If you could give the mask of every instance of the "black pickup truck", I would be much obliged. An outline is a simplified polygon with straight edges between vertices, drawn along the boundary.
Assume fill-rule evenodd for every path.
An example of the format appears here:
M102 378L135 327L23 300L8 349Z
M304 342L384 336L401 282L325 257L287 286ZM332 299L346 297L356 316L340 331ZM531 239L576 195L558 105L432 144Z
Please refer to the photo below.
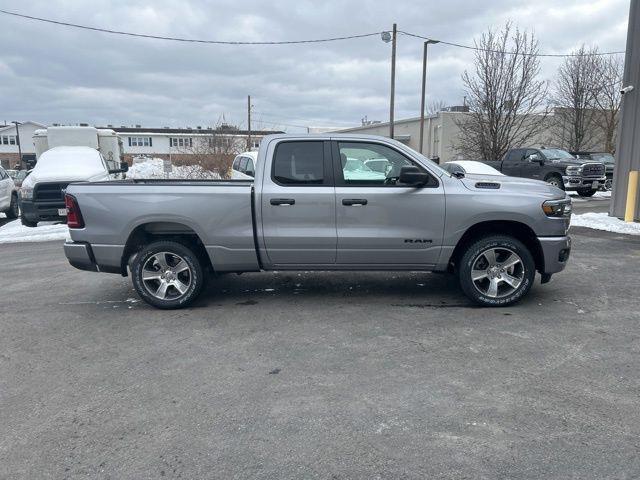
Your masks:
M605 165L601 162L596 162L585 159L578 159L565 150L553 148L516 148L508 151L502 160L488 161L483 162L509 176L522 177L545 181L563 190L576 191L581 196L590 197L599 189L604 186L606 179L606 172Z

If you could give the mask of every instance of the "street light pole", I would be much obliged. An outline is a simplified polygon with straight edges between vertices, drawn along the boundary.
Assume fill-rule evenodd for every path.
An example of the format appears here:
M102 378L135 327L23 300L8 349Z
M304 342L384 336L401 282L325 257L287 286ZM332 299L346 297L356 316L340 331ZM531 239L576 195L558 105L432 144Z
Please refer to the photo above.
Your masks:
M393 139L394 137L394 109L395 87L395 78L396 56L397 23L394 22L392 32L392 47L391 70L391 75L390 108L390 138Z
M249 95L247 99L247 105L248 127L247 147L247 151L251 151L252 150L251 133L251 96Z
M22 123L17 121L12 121L13 124L15 124L16 132L16 141L18 148L20 169L22 169L22 161L21 146L20 142L19 129L18 125Z
M425 109L425 98L427 65L427 61L428 45L433 44L440 43L435 40L428 40L424 42L423 53L422 85L421 98L420 126L419 143L419 152L423 154L424 123Z

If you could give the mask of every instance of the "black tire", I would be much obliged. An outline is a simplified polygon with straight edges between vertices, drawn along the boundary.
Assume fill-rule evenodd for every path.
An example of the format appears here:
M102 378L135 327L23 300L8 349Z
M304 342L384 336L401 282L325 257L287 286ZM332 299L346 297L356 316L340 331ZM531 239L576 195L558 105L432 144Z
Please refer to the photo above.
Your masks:
M37 227L37 221L35 222L27 220L23 215L21 218L21 224L24 226L32 228Z
M183 244L171 241L157 241L146 246L137 254L131 263L131 272L133 285L140 297L149 304L160 309L177 309L189 306L200 294L205 284L205 278L202 266L196 254L189 248ZM185 262L187 269L179 272L181 262L175 263L178 259ZM159 259L163 259L168 269L164 270L160 267ZM159 278L151 278L157 272ZM184 288L184 292L180 292L180 288ZM165 294L165 298L158 297Z
M8 219L14 219L18 218L19 214L19 208L17 195L13 194L11 198L10 207L5 213Z
M596 192L596 190L592 189L578 189L577 192L579 196L584 197L592 197Z
M535 279L535 263L532 255L528 248L520 241L508 235L493 235L480 238L467 247L462 256L458 273L461 287L466 296L478 304L484 306L501 307L514 304L527 294L532 286ZM494 250L497 268L491 267L485 256L490 250ZM487 262L486 273L486 278L472 279L472 272L485 272L484 268L477 268ZM495 296L491 295L491 287L494 283L498 285ZM506 267L510 260L518 258L519 263ZM510 284L515 280L520 280L516 288ZM512 252L516 256L511 256ZM505 265L500 264L505 261Z
M562 190L565 190L564 184L561 176L560 176L556 174L548 175L545 179L546 182Z

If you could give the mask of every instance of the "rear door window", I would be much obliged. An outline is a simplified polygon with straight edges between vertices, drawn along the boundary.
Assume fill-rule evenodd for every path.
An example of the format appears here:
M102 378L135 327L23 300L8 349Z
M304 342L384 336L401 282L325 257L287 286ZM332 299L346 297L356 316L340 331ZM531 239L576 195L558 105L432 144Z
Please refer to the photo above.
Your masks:
M283 142L277 145L272 168L272 179L277 183L283 185L326 185L328 182L325 174L326 170L324 150L324 141L291 141L289 142Z

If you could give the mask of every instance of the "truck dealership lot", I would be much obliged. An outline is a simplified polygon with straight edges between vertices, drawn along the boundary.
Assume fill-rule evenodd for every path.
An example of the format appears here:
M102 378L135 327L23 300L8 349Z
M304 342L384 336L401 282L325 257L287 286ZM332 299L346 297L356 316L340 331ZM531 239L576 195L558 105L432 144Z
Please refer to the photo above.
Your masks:
M640 393L639 309L637 265L640 258L640 238L573 228L574 249L567 269L542 288L538 279L530 295L518 305L503 309L476 309L460 292L454 277L424 273L364 273L286 272L224 276L213 280L192 309L161 312L139 301L127 278L76 271L66 263L60 242L0 244L4 289L1 311L0 362L0 478L8 478L496 478L633 478L639 475Z

